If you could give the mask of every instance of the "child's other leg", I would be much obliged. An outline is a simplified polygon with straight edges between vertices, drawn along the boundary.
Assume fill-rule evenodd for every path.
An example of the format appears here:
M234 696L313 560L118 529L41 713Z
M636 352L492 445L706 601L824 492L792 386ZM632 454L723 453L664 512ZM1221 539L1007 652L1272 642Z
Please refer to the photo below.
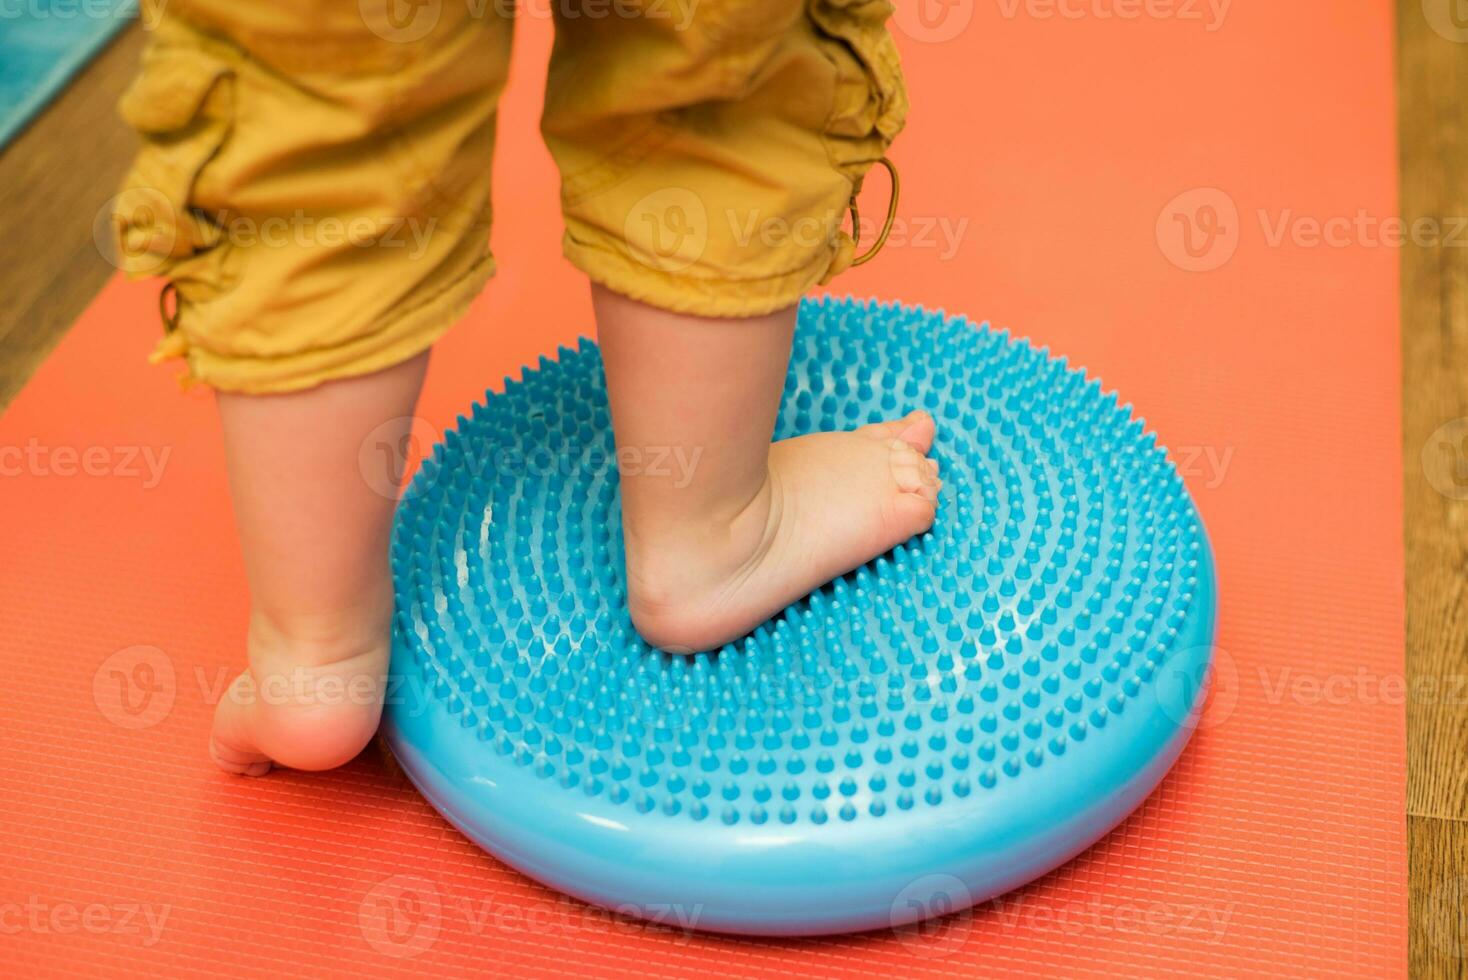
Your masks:
M389 651L393 593L388 561L390 528L395 502L364 476L360 462L366 439L394 450L405 440L428 360L427 352L375 374L330 382L304 392L262 396L222 393L218 396L234 508L252 601L246 644L249 666L234 682L216 709L209 751L218 765L231 771L261 775L274 762L297 769L326 770L350 760L368 743L378 726Z
M936 462L925 457L934 437L934 420L924 412L847 432L818 433L770 444L794 332L795 308L751 318L719 319L671 313L596 286L592 287L620 463L629 606L634 623L647 641L669 650L702 651L737 638L804 594L932 526L939 483Z
M403 25L356 4L275 0L144 0L152 25L142 68L120 104L142 142L113 214L117 253L126 271L169 279L176 304L156 357L183 357L189 377L218 391L233 496L251 593L247 668L217 706L209 750L221 767L260 774L274 762L305 769L323 769L350 759L371 738L379 716L392 610L387 548L393 501L377 470L371 486L358 463L365 437L388 448L405 435L431 344L458 319L492 273L490 180L499 98L507 76L514 11L445 3Z

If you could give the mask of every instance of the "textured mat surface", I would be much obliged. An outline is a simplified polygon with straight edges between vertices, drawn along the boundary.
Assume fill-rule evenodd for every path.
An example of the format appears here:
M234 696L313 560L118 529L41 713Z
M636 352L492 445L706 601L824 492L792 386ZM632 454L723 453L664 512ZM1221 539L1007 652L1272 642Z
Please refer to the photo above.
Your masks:
M11 140L93 55L97 50L137 13L136 0L21 0L7 4L0 12L0 149Z
M141 362L157 335L154 286L111 284L0 422L0 644L8 671L0 728L0 925L8 968L23 973L366 975L412 970L489 975L1088 975L1401 974L1405 956L1401 575L1396 252L1363 240L1329 248L1298 232L1304 219L1388 218L1395 209L1390 7L1310 3L1232 6L1215 31L1196 18L1040 18L1027 5L948 5L968 18L947 38L910 24L903 45L916 109L896 155L904 177L903 226L881 259L840 280L839 288L983 314L1066 355L1127 396L1171 450L1212 535L1220 581L1219 689L1181 761L1142 809L1079 859L1008 897L914 931L783 942L712 938L612 919L528 881L469 844L374 754L321 778L287 774L249 783L210 771L203 742L212 705L238 665L245 608L211 405ZM554 178L534 130L547 24L528 18L502 128L496 241L503 272L436 358L422 412L427 437L499 377L574 339L590 310L574 274L558 258Z

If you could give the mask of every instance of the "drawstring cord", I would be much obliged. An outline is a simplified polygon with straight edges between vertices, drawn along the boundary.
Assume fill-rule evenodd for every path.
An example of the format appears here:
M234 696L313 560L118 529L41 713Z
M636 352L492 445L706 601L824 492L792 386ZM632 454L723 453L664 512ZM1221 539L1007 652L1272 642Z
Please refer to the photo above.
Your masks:
M178 324L180 300L177 294L176 284L172 281L168 281L159 292L159 313L167 335L173 333ZM174 298L174 308L172 313L169 312L168 299L171 294Z
M882 248L887 240L895 220L900 192L900 182L898 172L893 163L884 155L878 162L889 172L891 187L888 209L884 223L874 244L867 252L854 258L851 263L852 267L859 266L873 258ZM856 197L852 195L849 205L852 223L853 248L860 246L860 219Z

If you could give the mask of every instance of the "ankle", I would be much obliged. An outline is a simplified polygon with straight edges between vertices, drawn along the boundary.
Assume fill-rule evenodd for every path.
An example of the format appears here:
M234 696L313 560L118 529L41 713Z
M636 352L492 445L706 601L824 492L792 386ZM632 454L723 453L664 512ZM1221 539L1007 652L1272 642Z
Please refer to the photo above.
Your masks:
M248 630L250 647L264 651L277 651L291 660L313 667L334 665L382 650L390 643L391 617L391 597L384 602L332 610L288 611L252 608Z
M629 616L640 637L650 646L672 653L692 654L714 649L727 641L727 637L710 628L708 617L703 612L705 603L690 590L674 588L659 592L657 586L637 589L629 585L628 600Z
M768 476L755 495L734 506L702 515L671 516L652 512L637 522L625 522L627 588L629 613L640 634L650 644L672 652L696 652L718 646L728 638L710 616L745 572L756 564L773 526L775 489Z
M313 771L333 768L354 758L373 737L379 721L386 682L390 643L386 625L360 615L296 618L256 612L252 613L248 641L250 667L230 688L225 696L235 704L229 707L244 724L255 747L277 763L290 768Z

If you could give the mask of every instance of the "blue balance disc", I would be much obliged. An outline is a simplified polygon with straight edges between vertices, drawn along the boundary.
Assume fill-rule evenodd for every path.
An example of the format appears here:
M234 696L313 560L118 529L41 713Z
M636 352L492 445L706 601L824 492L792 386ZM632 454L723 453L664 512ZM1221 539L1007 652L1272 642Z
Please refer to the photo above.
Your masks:
M400 507L392 550L397 606L386 737L401 765L427 798L470 838L524 873L594 904L679 925L738 933L800 935L896 926L977 903L1037 877L1082 851L1138 806L1175 761L1195 725L1214 635L1216 597L1211 548L1182 481L1141 421L1077 369L999 331L920 310L847 300L803 304L776 437L847 428L925 408L936 417L944 487L933 529L804 598L739 642L697 657L662 653L639 640L626 610L617 476L600 353L589 341L485 397L426 461Z

